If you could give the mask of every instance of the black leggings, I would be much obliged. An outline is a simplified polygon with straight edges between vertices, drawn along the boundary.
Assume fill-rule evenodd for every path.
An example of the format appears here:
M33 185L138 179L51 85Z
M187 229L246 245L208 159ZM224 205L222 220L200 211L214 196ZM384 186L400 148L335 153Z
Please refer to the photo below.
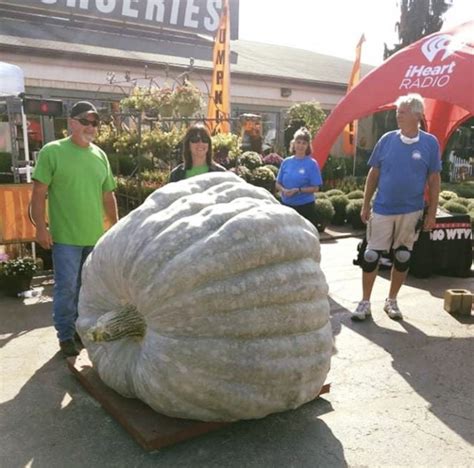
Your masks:
M292 208L309 221L316 227L317 227L318 223L319 223L315 207L315 203L311 202L306 204L294 206L288 205L284 205Z

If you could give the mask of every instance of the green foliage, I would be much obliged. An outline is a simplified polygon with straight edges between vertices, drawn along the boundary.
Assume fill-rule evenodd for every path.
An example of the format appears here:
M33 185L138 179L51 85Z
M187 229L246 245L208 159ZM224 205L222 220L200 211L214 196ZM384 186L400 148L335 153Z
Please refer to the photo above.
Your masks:
M300 121L304 122L305 127L309 130L312 135L315 135L322 125L326 117L318 102L303 102L305 103L295 104L288 109L287 114L287 119L291 125L293 121Z
M468 203L469 202L467 206L468 210L470 211L474 210L474 199L468 199Z
M443 210L447 211L454 214L464 214L468 213L468 211L467 207L466 207L454 200L448 200L443 206Z
M444 190L440 192L439 197L444 199L446 200L450 200L458 198L458 196L455 192L446 190Z
M411 44L421 38L440 30L443 24L442 16L448 10L452 3L450 0L403 0L399 2L400 8L400 19L396 24L400 43L395 45L392 49L388 49L385 44L384 60L401 49Z
M251 172L251 179L250 181L253 185L266 188L268 190L273 191L276 177L273 171L269 168L265 166L260 166L262 167L258 167Z
M328 197L333 206L335 210L335 215L333 219L333 223L337 225L342 225L345 223L346 215L346 207L349 203L349 199L344 194L340 195L341 194L336 194Z
M267 164L262 167L267 168L271 170L275 177L275 179L278 174L278 170L279 171L278 167L275 166L270 164Z
M353 190L347 194L347 196L350 200L359 199L363 199L364 195L364 192L361 190Z
M470 200L466 198L460 197L454 199L455 202L460 204L466 207L468 207L470 203Z
M144 131L142 134L142 140L140 149L144 152L149 152L156 158L169 164L173 159L173 150L179 145L183 138L186 130L183 128L172 127L170 131L166 132L159 128L155 128L150 131Z
M241 154L241 138L237 135L229 133L225 134L217 134L212 137L212 143L214 155L214 160L226 168L235 167L238 158Z
M189 82L187 82L182 85L178 86L173 89L168 87L158 87L154 86L146 87L135 87L129 96L121 100L120 104L123 111L131 111L144 112L148 115L153 116L169 117L173 116L182 117L189 117L201 110L203 105L202 94L199 89Z
M258 153L251 151L245 151L238 159L238 165L240 165L244 166L250 170L252 171L258 167L262 166L263 162L261 157Z
M467 198L474 198L474 181L465 181L467 182L455 183L442 183L441 187L443 191L449 190L455 193L460 197Z
M348 222L350 222L355 229L360 229L364 227L364 223L362 221L360 217L360 213L363 205L363 200L359 198L353 199L347 204L346 209L346 218Z
M323 230L332 220L335 214L334 207L329 199L320 198L318 195L315 202L315 206L316 216L320 225L317 230Z
M320 199L327 199L329 198L325 192L317 192L316 195L317 198Z
M152 170L153 165L149 158L141 155L138 158L130 154L124 154L110 153L108 157L111 167L113 174L117 176L120 175L124 176L131 175L137 172L138 164L138 159L140 162L140 168L147 170Z
M443 205L445 204L449 201L445 199L440 197L438 200L438 205L441 207L445 206Z
M0 277L8 277L17 276L32 277L37 270L37 266L33 258L27 257L19 257L21 258L12 259L0 262Z
M346 174L346 166L345 159L347 158L341 157L337 158L330 155L327 160L323 168L322 173L323 180L325 184L340 179L344 178Z
M344 192L338 189L332 189L325 192L324 192L328 198L329 197L340 195L344 195Z
M231 169L231 172L233 172L237 175L243 179L248 182L250 182L252 178L252 175L251 170L244 166L236 166Z

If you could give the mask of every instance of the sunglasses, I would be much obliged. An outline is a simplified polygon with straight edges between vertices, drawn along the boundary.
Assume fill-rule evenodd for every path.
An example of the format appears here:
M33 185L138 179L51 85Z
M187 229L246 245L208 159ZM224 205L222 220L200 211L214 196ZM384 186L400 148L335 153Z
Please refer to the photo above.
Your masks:
M99 125L99 121L97 120L89 121L89 120L85 118L82 118L78 119L73 119L77 121L82 125L84 126L88 126L90 125L93 127L98 127Z
M209 145L210 141L208 137L203 135L196 134L189 137L189 142L192 143L197 143L199 142L208 143Z

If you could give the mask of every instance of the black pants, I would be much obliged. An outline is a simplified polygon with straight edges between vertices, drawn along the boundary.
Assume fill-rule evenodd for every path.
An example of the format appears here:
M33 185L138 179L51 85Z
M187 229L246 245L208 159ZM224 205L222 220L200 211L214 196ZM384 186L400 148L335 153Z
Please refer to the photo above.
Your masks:
M296 211L302 216L312 223L316 228L317 226L319 221L318 221L314 202L313 202L305 204L296 206L286 205L284 206L288 206Z

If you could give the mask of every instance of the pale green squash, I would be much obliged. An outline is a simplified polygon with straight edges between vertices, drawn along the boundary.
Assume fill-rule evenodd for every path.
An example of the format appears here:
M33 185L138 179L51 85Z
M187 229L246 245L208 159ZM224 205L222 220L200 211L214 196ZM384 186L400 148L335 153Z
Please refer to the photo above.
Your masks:
M293 210L279 204L268 191L250 185L232 173L212 173L169 184L150 195L144 204L124 218L102 237L84 266L77 327L96 369L105 383L123 395L141 399L157 411L170 416L206 420L232 420L254 418L300 406L316 397L325 380L333 351L333 340L329 319L328 288L320 266L320 246L317 230Z

